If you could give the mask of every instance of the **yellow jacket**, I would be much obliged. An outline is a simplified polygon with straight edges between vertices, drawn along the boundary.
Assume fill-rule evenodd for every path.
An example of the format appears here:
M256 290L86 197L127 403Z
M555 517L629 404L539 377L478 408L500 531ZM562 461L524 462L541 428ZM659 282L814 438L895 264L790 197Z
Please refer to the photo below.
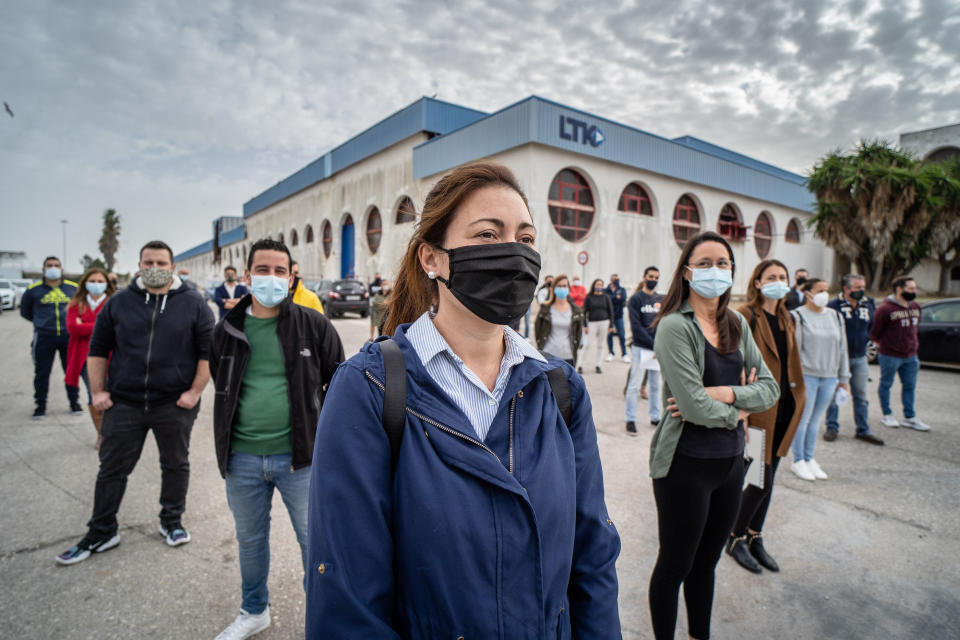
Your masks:
M314 309L322 314L324 311L322 304L318 296L313 292L304 287L302 280L298 279L293 296L293 302L301 306Z

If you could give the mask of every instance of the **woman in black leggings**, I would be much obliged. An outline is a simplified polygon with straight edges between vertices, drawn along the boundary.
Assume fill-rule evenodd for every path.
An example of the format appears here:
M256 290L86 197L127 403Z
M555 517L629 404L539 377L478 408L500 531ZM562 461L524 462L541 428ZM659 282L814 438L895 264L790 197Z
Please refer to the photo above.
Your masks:
M655 637L659 640L674 638L679 589L683 584L690 638L709 639L715 568L738 511L743 478L744 418L751 413L765 410L775 403L779 392L743 317L728 308L734 268L733 254L727 242L720 235L706 231L687 242L655 323L657 328L654 350L660 365L668 407L651 441L651 474L658 515L660 549L650 583L649 597Z

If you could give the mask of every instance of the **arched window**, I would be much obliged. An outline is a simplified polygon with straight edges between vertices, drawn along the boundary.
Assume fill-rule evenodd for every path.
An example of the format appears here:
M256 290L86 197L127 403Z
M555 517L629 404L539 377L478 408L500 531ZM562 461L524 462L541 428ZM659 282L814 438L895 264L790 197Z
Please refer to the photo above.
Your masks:
M689 195L684 195L678 201L675 207L673 218L673 224L674 236L677 243L681 248L685 245L687 241L699 232L700 228L700 216L698 208L694 200Z
M280 243L284 243L284 236L283 232L280 232L278 235L278 240Z
M772 245L773 233L773 224L772 219L768 212L765 211L760 213L754 226L754 238L756 250L760 259L764 259L768 257Z
M620 196L618 207L619 211L638 214L642 215L653 216L653 212L650 199L645 189L637 183L630 183L625 187Z
M800 224L797 218L792 218L788 224L785 235L785 241L789 243L794 243L799 244L801 240L801 229Z
M291 246L298 246L298 242L299 240L297 231L295 229L291 231Z
M382 220L379 210L374 206L370 211L367 218L366 233L368 246L372 255L376 253L380 245L382 234Z
M323 221L322 228L322 244L324 257L329 258L331 254L332 244L332 226L328 219Z
M416 211L413 202L408 196L404 196L399 203L397 207L395 218L396 223L399 224L416 221Z
M311 225L308 224L306 227L304 232L305 236L305 244L312 244L314 241L314 233Z
M726 203L719 214L717 231L721 235L730 240L742 240L746 235L746 229L741 223L741 219L738 209L731 203Z
M591 189L585 178L573 169L564 169L555 176L550 187L548 199L548 206L553 226L564 239L574 242L583 239L591 228L595 211Z
M928 155L926 159L929 162L937 163L944 162L952 158L960 155L960 148L953 146L947 146L936 150Z

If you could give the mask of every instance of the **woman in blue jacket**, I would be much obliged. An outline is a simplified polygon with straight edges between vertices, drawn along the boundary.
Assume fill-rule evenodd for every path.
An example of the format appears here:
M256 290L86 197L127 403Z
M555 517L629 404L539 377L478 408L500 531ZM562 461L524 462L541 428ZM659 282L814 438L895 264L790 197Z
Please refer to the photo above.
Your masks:
M379 343L374 343L340 366L330 386L318 425L310 490L306 638L473 639L620 638L615 563L620 548L619 537L605 507L601 466L590 400L582 380L567 363L543 356L505 324L524 314L532 299L539 275L540 257L534 249L536 231L523 193L508 168L486 162L459 168L439 181L426 198L421 218L396 277L385 330L400 348L406 366L406 418L395 466L382 418L386 375ZM558 367L573 408L569 424L564 420L547 375Z

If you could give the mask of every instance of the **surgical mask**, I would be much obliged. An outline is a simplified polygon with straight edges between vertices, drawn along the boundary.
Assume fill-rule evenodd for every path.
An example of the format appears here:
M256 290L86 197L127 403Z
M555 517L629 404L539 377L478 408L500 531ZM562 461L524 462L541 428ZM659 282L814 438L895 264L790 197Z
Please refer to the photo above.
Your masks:
M777 300L781 299L789 292L790 288L786 283L780 281L774 281L762 285L761 292L766 299Z
M287 278L270 275L253 275L251 278L251 293L263 307L273 308L279 304L287 297L288 293L289 279Z
M829 293L825 291L812 295L812 303L818 307L825 307L829 301Z
M44 270L44 277L49 280L53 281L58 280L62 277L62 272L61 268L57 267L49 267Z
M593 293L597 295L601 295L603 293L603 289L598 287L593 290Z
M157 267L149 267L140 270L140 275L145 285L150 288L163 288L171 282L173 277L173 271Z
M567 298L569 295L569 288L565 287L558 287L553 290L557 298L562 300Z
M99 296L103 294L106 290L107 284L103 282L89 282L86 284L86 288L89 293L94 296Z
M658 280L646 280L645 283L645 287L649 290L654 292L658 284Z
M902 293L902 297L907 301L913 301L916 297L917 296L916 292L909 292L905 291Z
M859 301L863 298L865 294L865 290L860 290L856 291L851 291L848 296L853 300Z
M692 279L690 283L691 288L701 296L708 299L713 299L722 295L732 287L732 270L724 269L715 266L705 269L694 269L687 267L692 273Z
M180 274L179 278L180 276L181 281L186 282L189 278L187 274Z
M573 285L575 287L579 287L580 285L581 284L579 280L574 280Z
M452 249L441 249L449 255L449 279L436 276L467 309L483 320L493 324L506 325L524 315L533 299L539 279L541 262L539 253L529 246L521 243L498 243L465 246Z

